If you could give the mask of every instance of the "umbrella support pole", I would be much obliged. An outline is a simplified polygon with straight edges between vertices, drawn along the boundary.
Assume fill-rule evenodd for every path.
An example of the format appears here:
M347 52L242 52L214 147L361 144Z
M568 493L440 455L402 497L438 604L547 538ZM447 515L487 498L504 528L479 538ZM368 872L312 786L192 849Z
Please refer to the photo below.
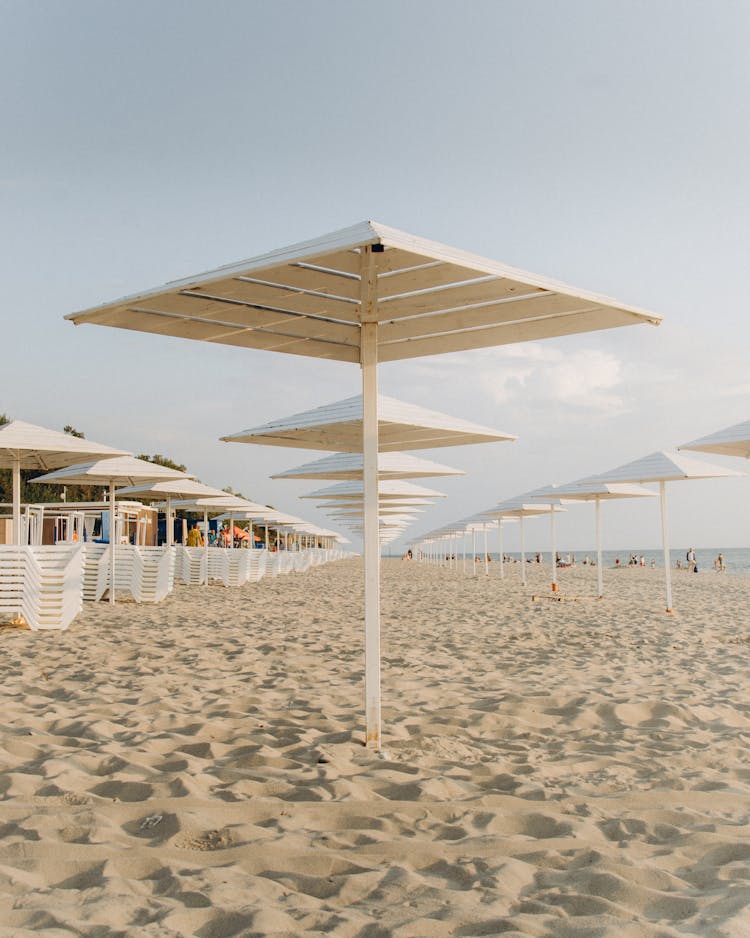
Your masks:
M20 457L14 457L12 467L12 505L13 527L13 543L19 547L21 544L21 490L20 461Z
M520 542L521 562L522 566L521 573L522 586L526 587L526 569L525 552L524 529L524 518L522 514L520 517Z
M499 562L500 578L504 579L504 564L503 549L502 526L502 519L498 518L498 533L499 555Z
M377 317L377 278L374 255L371 246L361 248L361 356L363 423L363 471L365 598L365 682L366 748L378 751L381 747L380 628L380 540L378 510L378 432Z
M670 553L667 522L666 499L666 492L665 481L661 480L659 484L663 548L665 572L666 598L666 612L671 614L673 611L671 582Z
M488 552L487 531L487 526L486 521L483 525L483 537L484 561L485 575L489 577L489 556Z
M208 586L209 581L208 572L209 560L208 549L209 540L208 535L208 514L207 510L204 510L204 542L203 551L205 571L205 577L203 585Z
M111 479L109 487L109 506L110 528L109 537L110 545L110 568L109 601L110 605L115 605L115 585L116 563L116 549L117 545L116 526L115 493L115 481Z
M558 592L557 567L556 531L555 518L555 506L552 504L550 516L551 536L551 542L552 582L551 588L553 592Z
M597 548L597 594L599 599L603 598L603 581L602 558L601 533L601 499L596 497L595 503L596 540Z

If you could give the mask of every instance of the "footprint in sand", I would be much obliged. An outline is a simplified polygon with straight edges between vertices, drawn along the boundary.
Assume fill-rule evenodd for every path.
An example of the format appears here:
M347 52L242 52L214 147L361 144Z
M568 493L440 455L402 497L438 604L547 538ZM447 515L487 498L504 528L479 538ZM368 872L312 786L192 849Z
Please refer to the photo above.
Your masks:
M213 851L226 849L236 845L231 831L225 829L196 832L186 831L174 844L177 848L198 851Z

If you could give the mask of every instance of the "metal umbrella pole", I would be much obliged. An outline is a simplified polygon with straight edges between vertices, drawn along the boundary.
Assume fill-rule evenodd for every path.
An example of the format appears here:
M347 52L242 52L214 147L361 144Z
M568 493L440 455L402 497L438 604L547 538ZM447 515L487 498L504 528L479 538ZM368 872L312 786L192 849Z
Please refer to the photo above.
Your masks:
M558 592L557 565L556 532L555 517L555 506L551 505L550 519L551 537L552 565L552 592Z
M597 555L597 593L599 599L603 598L603 580L602 557L601 532L601 498L595 498L595 519L596 533Z
M117 544L116 529L115 494L115 482L112 478L109 483L109 506L110 528L110 577L109 600L110 605L115 605L115 583L116 561L116 548Z
M665 569L666 599L666 612L673 613L671 582L671 567L666 506L666 490L665 481L661 480L659 483L662 531L664 563Z

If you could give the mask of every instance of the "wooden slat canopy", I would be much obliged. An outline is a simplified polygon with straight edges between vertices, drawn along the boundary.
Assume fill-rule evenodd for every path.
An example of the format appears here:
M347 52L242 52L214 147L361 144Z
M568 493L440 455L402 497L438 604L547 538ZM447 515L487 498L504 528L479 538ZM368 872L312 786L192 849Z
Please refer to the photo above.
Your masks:
M361 453L335 453L317 460L272 475L271 479L325 479L338 480L359 479L363 478L363 459ZM400 452L379 453L378 460L378 478L403 479L466 474L462 470Z
M273 420L263 425L221 438L226 441L334 451L338 453L361 453L363 409L361 394L350 398L286 417ZM407 449L429 449L454 445L515 440L514 435L382 395L378 395L378 444L380 453L395 452Z
M378 324L377 361L388 361L578 333L644 322L659 324L658 316L561 283L368 221L330 234L69 315L74 324L91 323L236 346L354 362L360 362L361 314L360 251L369 244L375 252L375 305Z

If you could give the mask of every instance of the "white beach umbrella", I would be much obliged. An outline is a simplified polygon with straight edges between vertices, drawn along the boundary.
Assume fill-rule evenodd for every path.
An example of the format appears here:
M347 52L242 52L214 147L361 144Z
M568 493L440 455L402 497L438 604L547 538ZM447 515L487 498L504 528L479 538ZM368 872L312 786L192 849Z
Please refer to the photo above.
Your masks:
M526 517L552 513L557 510L562 510L553 505L551 501L543 502L534 500L536 490L507 500L480 514L485 516L500 519L507 517L513 517L518 518L520 523L521 571L522 586L526 586L525 540L524 521Z
M12 498L13 540L16 545L21 544L20 469L46 471L84 462L90 459L101 459L129 455L126 451L120 450L63 432L49 429L18 420L13 420L0 426L0 468L12 470Z
M378 507L378 515L383 516L397 514L402 514L406 511L415 515L424 511L424 508L416 507L410 504L405 505L399 502L386 503ZM341 507L334 502L332 505L327 506L327 514L331 517L351 517L364 518L364 506L347 506Z
M54 484L72 484L109 487L110 563L110 580L109 599L111 605L115 602L116 535L115 526L115 485L133 486L140 482L193 478L189 474L130 456L126 455L112 458L106 458L67 467L37 478L33 481Z
M153 499L164 498L166 507L166 546L173 546L173 533L171 521L173 496L184 498L213 497L222 497L228 494L218 489L203 484L190 477L185 477L131 486L121 489L116 492L117 497L149 497Z
M721 477L735 477L743 474L678 453L656 451L642 458L615 468L599 475L593 475L579 481L582 488L591 482L610 483L639 483L658 482L659 486L666 592L666 611L672 614L671 567L666 506L666 482Z
M594 501L597 560L597 594L599 598L603 597L602 546L601 545L601 501L606 500L640 497L655 497L656 493L640 485L629 483L584 483L575 481L564 485L552 486L548 490L540 489L535 498L542 499L549 497L557 497L567 501ZM553 540L553 569L556 573L556 548ZM556 575L553 581L553 590L556 585Z
M226 441L322 450L332 450L339 454L343 453L362 454L363 398L359 395L286 417L273 420L260 426L222 437ZM436 448L440 447L515 440L513 435L383 395L378 395L378 452L383 453Z
M378 481L377 493L379 501L415 498L444 498L446 494L424 486L419 486L404 480L386 480ZM299 497L305 499L342 500L350 500L354 497L364 499L364 486L362 480L350 480L322 488Z
M365 680L366 746L378 749L381 743L379 605L379 550L376 506L378 450L429 447L379 445L377 363L513 343L641 323L659 324L659 317L576 288L368 221L316 238L70 315L70 320L238 346L350 362L361 366L363 399L360 410L361 432L352 451L363 451L367 512L365 522ZM350 449L337 443L333 451Z
M272 479L306 479L357 480L363 478L363 457L361 453L335 453L271 476ZM463 475L464 471L402 452L387 452L378 454L378 479L406 479L436 476Z
M445 492L438 492L423 485L416 485L412 482L405 482L401 479L387 480L378 483L378 505L387 502L399 502L419 498L424 499L445 498ZM355 481L349 482L339 482L300 496L300 498L316 498L325 502L347 502L358 501L364 504L364 494L362 481Z
M379 508L393 506L394 503L400 506L408 505L411 506L424 508L434 505L434 499L418 497L402 498L396 500L386 497L377 499ZM317 509L326 510L332 507L338 508L363 508L364 504L364 499L360 496L359 498L327 500L315 506Z
M715 432L706 436L681 445L677 450L691 450L745 458L750 460L750 421L746 421Z

